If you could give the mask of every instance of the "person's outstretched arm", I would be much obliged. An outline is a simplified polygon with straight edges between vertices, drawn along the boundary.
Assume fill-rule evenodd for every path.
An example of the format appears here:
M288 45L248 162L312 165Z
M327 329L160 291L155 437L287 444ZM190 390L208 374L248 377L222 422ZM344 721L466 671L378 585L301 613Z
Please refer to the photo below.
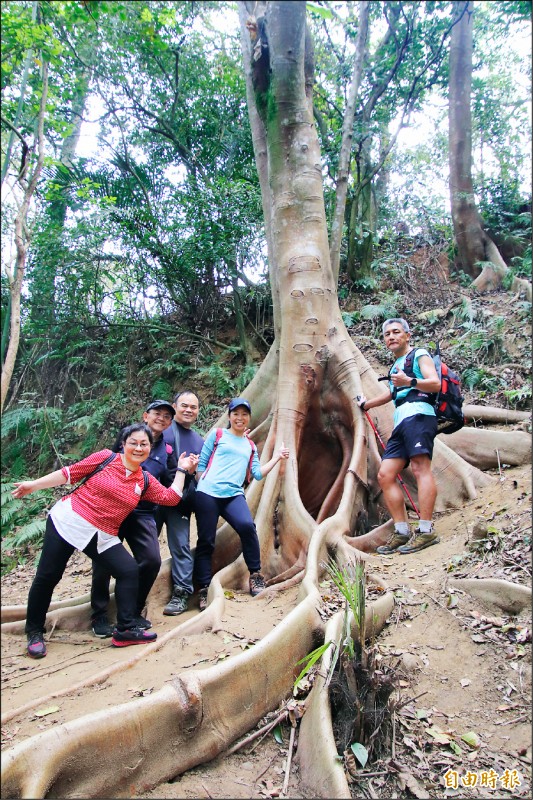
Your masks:
M60 469L34 480L26 481L15 483L15 488L12 492L12 496L16 498L21 498L34 492L43 489L56 487L67 483L67 479L62 470Z

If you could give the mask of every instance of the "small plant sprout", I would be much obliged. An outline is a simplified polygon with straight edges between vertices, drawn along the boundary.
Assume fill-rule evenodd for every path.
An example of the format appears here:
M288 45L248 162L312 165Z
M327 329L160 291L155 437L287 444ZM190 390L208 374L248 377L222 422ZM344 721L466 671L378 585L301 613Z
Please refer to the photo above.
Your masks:
M297 665L304 664L305 665L293 685L293 695L296 696L300 688L300 683L309 672L318 660L319 660L332 644L336 647L332 641L330 641L323 644L308 654L297 662Z
M324 566L335 585L346 601L346 610L351 609L359 634L361 646L364 647L365 635L366 585L365 564L364 560L356 559L355 563L349 563L343 567L339 567L332 559ZM347 629L346 638L350 637Z

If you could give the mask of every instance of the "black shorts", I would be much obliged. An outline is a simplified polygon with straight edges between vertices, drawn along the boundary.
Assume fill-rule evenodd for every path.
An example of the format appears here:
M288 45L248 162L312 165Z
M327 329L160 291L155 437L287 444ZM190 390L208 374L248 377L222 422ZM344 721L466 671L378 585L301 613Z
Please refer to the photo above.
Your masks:
M417 414L404 420L393 430L381 459L399 458L405 460L408 465L411 458L418 455L428 455L431 461L433 452L434 440L437 433L437 420L434 415Z

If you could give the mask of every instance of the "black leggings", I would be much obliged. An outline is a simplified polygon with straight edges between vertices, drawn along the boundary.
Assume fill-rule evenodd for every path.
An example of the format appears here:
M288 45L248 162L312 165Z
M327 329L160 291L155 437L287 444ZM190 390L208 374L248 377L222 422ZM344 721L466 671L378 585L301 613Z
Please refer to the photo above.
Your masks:
M46 617L55 587L59 582L70 558L76 548L64 540L58 533L50 516L47 520L43 546L37 571L29 592L27 608L25 631L29 635L39 632L44 634ZM125 630L135 625L138 587L138 566L135 560L127 551L121 543L112 546L100 554L97 550L97 533L83 550L93 561L103 565L116 580L115 593L117 612L117 629Z
M218 516L224 518L237 533L241 540L243 556L250 573L260 571L261 567L260 554L260 547L255 525L244 495L242 494L227 498L214 497L198 490L195 496L195 512L198 536L195 553L193 577L195 584L200 588L208 586L211 580L211 560L215 545Z
M149 593L158 575L161 564L161 556L156 523L153 513L134 511L128 515L120 527L118 535L121 541L126 540L139 567L139 579L138 594L136 600L136 617L142 613ZM96 617L107 613L110 596L110 569L96 558L93 562L93 574L91 592L92 618Z

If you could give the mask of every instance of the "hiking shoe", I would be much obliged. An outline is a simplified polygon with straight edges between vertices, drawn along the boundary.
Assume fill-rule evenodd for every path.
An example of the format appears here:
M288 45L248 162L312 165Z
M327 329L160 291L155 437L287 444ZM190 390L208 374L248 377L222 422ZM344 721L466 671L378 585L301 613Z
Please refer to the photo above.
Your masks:
M142 629L146 630L151 629L152 625L151 621L144 617L140 615L135 618L135 626Z
M400 547L398 551L403 554L407 554L419 551L440 542L440 538L434 533L433 529L428 533L423 533L418 529L416 529L408 543Z
M164 609L162 614L172 616L178 615L187 611L188 605L188 593L183 589L176 586L174 589L173 594L169 602Z
M380 554L388 554L394 552L399 549L402 545L406 545L409 540L409 534L401 534L394 530L391 536L385 545L380 546L376 548L376 552Z
M42 631L28 635L27 653L32 658L42 658L46 656L47 651Z
M96 637L101 638L110 638L113 634L113 626L110 625L107 615L104 614L94 618L91 623L93 633Z
M132 645L151 643L156 640L157 636L156 632L151 632L138 626L132 626L131 628L121 631L116 628L114 629L112 637L112 645L116 647L124 647Z
M265 582L264 578L261 573L257 572L250 575L249 583L250 593L253 597L257 595L265 589Z
M200 611L204 611L207 607L208 603L207 595L208 597L208 587L204 587L199 590L198 597L199 607Z

